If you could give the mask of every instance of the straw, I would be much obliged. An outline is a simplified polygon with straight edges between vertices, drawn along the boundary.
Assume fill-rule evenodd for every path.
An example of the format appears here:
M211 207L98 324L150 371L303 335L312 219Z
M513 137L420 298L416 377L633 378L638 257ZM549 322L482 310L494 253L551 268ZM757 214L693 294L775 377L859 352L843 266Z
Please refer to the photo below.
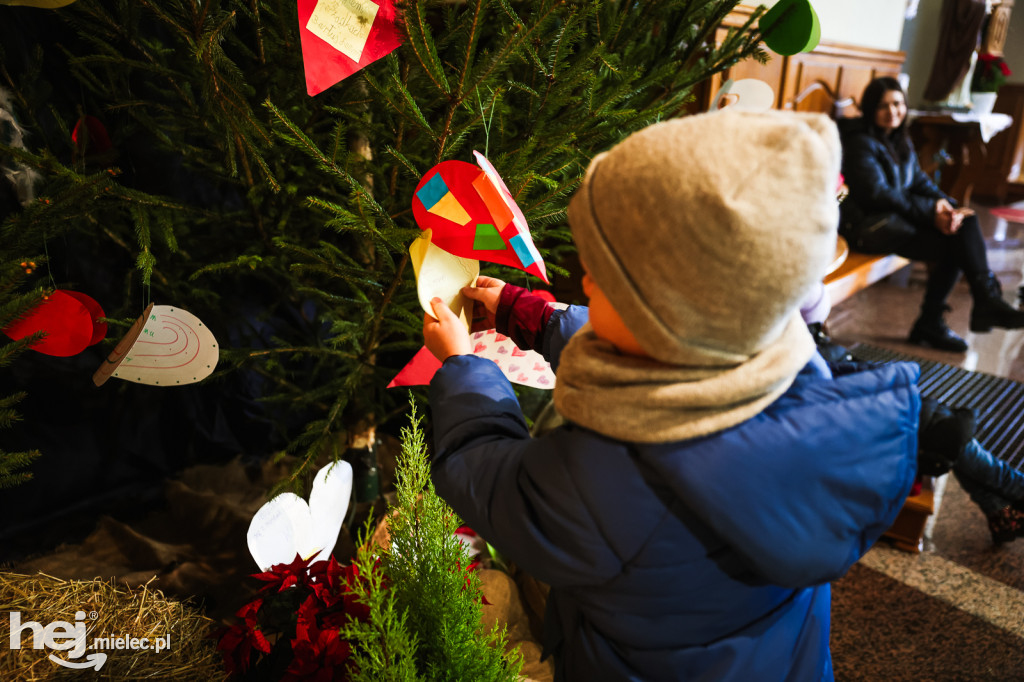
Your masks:
M0 680L24 681L66 679L137 680L222 680L226 677L216 642L207 636L218 624L207 617L196 606L167 598L148 584L135 588L99 580L65 580L44 574L25 575L0 571ZM33 629L24 626L31 620L45 626L57 621L85 624L88 644L96 643L96 638L149 638L151 648L135 650L108 648L86 649L79 657L69 657L70 652L34 647ZM83 663L89 655L101 651L108 656L98 672L63 667L48 659L50 655L74 663ZM10 649L11 612L20 612L20 649ZM155 652L155 640L169 635L168 649ZM76 621L76 612L85 612L85 619Z

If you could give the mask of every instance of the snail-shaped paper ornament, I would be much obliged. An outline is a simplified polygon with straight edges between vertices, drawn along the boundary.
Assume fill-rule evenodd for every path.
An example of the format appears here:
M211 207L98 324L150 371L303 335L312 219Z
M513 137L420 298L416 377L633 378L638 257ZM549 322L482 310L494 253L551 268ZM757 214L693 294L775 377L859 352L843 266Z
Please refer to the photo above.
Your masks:
M353 477L352 466L347 462L339 460L320 469L313 482L308 502L294 493L282 493L264 504L253 517L247 533L247 542L251 555L261 570L268 571L273 565L290 563L298 556L305 560L314 557L313 561L327 560L333 551L350 502Z
M162 386L186 385L200 381L210 375L216 366L219 356L218 344L210 329L191 313L176 307L150 304L92 377L94 382L99 387L111 376L138 383Z

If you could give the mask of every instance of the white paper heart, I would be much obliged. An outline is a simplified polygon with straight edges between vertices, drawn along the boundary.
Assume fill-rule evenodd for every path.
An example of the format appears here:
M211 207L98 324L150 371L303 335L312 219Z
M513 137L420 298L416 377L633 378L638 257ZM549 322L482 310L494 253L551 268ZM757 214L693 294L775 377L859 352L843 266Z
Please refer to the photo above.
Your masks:
M253 517L247 533L247 542L252 557L264 572L275 564L291 563L297 555L305 559L315 555L314 561L327 560L334 548L350 501L353 476L351 465L343 460L322 467L314 479L309 502L291 493L284 493L275 497L262 506Z

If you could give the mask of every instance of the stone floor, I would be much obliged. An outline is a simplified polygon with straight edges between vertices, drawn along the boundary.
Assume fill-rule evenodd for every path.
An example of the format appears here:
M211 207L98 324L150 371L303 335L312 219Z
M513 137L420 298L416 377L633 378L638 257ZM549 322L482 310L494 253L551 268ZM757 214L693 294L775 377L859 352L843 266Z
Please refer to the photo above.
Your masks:
M907 553L880 542L834 588L832 647L836 680L986 680L999 681L1024 680L1024 539L998 547L992 544L984 517L950 475L939 484L943 492L920 554ZM968 329L970 298L966 285L961 282L951 298L947 323L970 343L967 354L948 354L911 345L904 340L916 315L923 291L924 270L917 264L835 306L828 322L832 336L846 346L864 342L964 368L1024 381L1024 330L971 334ZM1015 300L1024 265L1024 227L989 215L984 205L976 205L989 247L990 265L1002 282L1007 300Z

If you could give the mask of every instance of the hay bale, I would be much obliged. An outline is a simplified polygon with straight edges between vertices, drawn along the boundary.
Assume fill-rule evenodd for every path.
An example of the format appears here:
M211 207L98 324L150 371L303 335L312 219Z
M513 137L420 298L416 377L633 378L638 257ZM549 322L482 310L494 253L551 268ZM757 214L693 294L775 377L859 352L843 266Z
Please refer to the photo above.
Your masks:
M108 581L62 580L45 574L27 575L0 571L0 680L106 679L115 680L223 680L226 676L215 641L206 636L218 625L193 606L168 598L147 584L134 589ZM64 621L72 627L58 626L56 643L64 642L70 649L76 633L87 632L85 649L57 650L47 647L40 636L40 648L33 648L35 634L29 622L39 623L40 631L58 621ZM83 665L92 654L106 654L99 671L91 670L83 676L83 670L62 666L50 660L50 655L72 664ZM10 649L12 622L21 624L21 632L14 635L21 649ZM155 651L162 642L163 650Z

